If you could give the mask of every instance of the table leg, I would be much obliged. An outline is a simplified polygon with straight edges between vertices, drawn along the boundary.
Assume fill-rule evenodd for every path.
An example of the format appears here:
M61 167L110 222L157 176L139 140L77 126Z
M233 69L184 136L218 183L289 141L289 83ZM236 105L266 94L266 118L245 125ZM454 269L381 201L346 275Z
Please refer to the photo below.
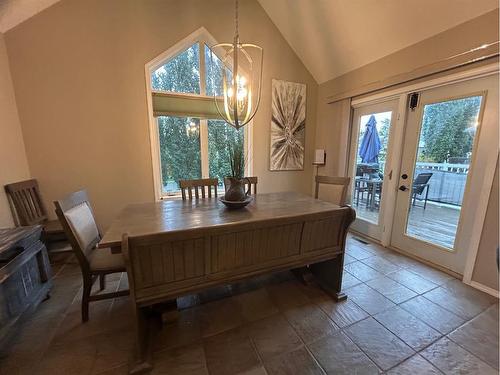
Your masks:
M369 209L372 210L373 210L374 193L374 187L373 189L374 184L372 183L370 186L370 192Z
M290 270L297 280L303 284L306 285L311 281L311 273L308 267L306 266L302 267L293 269Z
M154 314L151 308L147 307L135 307L136 328L136 354L135 363L133 363L129 370L129 374L133 375L149 373L152 369L152 354L154 334L161 328L161 316Z
M336 258L313 264L310 265L309 268L317 281L323 289L333 295L336 301L341 301L346 299L347 295L341 292L343 271L343 259L344 255L340 253Z

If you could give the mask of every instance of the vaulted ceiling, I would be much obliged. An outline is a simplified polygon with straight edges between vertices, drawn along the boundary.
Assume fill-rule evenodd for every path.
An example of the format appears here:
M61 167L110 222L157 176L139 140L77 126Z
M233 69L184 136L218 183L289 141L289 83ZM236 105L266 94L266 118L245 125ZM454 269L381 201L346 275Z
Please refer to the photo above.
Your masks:
M0 0L0 32L3 33L36 14L47 8L60 0Z
M498 7L498 0L258 0L284 37L315 78L318 83L322 83L441 32ZM60 0L0 0L0 32L5 32Z
M498 7L498 0L258 0L274 23L319 84L350 71L467 21Z

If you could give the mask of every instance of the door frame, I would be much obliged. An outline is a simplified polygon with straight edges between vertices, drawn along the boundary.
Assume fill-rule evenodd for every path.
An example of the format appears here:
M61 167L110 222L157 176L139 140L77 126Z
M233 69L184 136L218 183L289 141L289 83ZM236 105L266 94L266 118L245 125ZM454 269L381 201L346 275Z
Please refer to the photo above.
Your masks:
M352 178L353 183L349 191L348 198L355 199L352 196L356 171L356 158L357 160L359 134L362 124L359 122L362 116L374 113L391 112L391 122L387 146L387 150L391 150L395 146L394 137L396 127L400 127L399 106L399 95L374 102L353 106L351 121L351 129L348 165L348 176ZM365 229L366 235L379 241L383 244L387 227L384 223L392 216L392 207L387 208L387 201L391 201L384 198L393 190L394 180L394 170L395 164L399 163L398 158L394 158L394 152L387 153L386 162L384 168L384 182L382 186L382 195L381 204L379 210L379 218L377 224L364 220L360 217L356 218L362 221L362 223L353 223L354 230L360 232L360 229ZM360 114L356 115L356 110L361 110ZM386 108L382 108L385 104Z
M418 248L425 254L433 254L434 262L442 262L448 265L439 264L459 274L463 274L468 253L468 239L472 236L475 219L476 205L472 203L472 199L481 193L477 191L483 189L483 183L477 179L477 175L481 173L479 165L483 166L487 163L492 145L488 140L493 134L485 134L486 131L495 132L495 127L486 124L484 117L491 95L487 90L479 90L475 88L459 88L460 93L443 93L443 90L457 90L456 85L464 85L466 81L452 83L435 88L419 91L421 95L416 111L412 113L412 126L417 127L411 129L411 135L417 137L408 141L408 136L405 137L406 147L410 146L402 156L401 165L405 164L409 168L402 171L413 176L417 156L416 149L420 137L424 107L427 105L451 100L455 100L473 96L482 96L480 111L478 115L479 124L472 148L472 159L470 163L470 170L467 175L462 207L457 227L454 246L450 249L422 238L417 238L406 233L407 223L409 219L408 214L411 203L411 197L402 196L402 193L398 193L394 220L398 220L401 225L397 227L398 231L392 234L400 234L390 242L392 246L409 252L417 256L414 251ZM407 182L399 179L399 184L403 185L410 184L413 178ZM408 131L410 116L408 111L406 130ZM472 78L467 81L474 81L488 77ZM433 263L433 259L423 258L429 261ZM478 162L482 158L483 163ZM466 222L470 226L464 226ZM425 94L430 97L424 98Z
M352 98L351 103L352 108L366 104L384 101L399 96L398 117L395 128L396 132L390 141L394 143L392 147L392 157L400 161L393 164L393 175L399 176L401 169L402 145L405 133L407 113L407 102L409 94L416 91L423 91L472 79L484 77L499 73L499 62L492 63L457 71L444 75L413 83L404 84L378 92L359 96ZM472 284L471 279L484 223L498 156L498 146L496 156L489 158L488 162L484 167L484 177L479 199L475 204L476 208L476 213L472 230L472 234L468 240L468 248L463 275L463 283ZM387 204L386 209L387 218L386 227L380 241L383 246L391 247L390 241L396 207L396 200L394 199L391 204ZM346 159L349 165L351 156L348 152ZM351 134L353 128L351 118ZM395 189L399 186L395 183Z

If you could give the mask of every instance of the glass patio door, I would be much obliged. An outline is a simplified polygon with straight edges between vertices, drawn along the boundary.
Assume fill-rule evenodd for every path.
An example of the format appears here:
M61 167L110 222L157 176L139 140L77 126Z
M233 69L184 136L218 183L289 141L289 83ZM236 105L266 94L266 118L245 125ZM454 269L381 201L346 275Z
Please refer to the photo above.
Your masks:
M389 181L392 177L392 169L389 164L390 148L390 135L396 121L398 100L391 100L380 103L365 105L354 109L351 138L349 172L352 181L350 195L351 206L356 209L356 219L352 226L354 230L372 238L381 240L383 230L384 216L386 212L386 201L389 194L387 186Z
M459 273L463 273L467 252L466 237L472 235L475 211L474 201L482 191L481 170L480 160L484 160L485 153L495 153L499 151L488 138L493 137L498 141L498 74L440 87L410 95L408 108L398 189L396 195L396 206L392 230L391 245ZM489 121L482 121L487 113Z

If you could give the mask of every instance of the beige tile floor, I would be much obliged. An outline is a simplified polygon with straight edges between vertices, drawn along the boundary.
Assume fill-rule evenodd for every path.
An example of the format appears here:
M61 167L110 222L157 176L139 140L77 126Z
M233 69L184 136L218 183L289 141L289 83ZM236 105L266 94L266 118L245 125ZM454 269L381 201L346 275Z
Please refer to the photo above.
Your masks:
M253 374L378 374L498 374L499 363L498 358L498 301L432 268L373 244L365 244L349 237L345 262L344 290L349 297L346 302L336 303L314 284L302 285L287 273L254 279L245 283L219 288L179 300L180 312L168 321L156 339L153 374ZM11 331L10 339L2 343L0 349L0 374L103 374L126 374L133 347L132 318L127 297L91 304L90 321L83 325L80 320L81 279L78 267L72 259L54 265L55 276L52 297L32 312L27 312ZM118 275L108 281L108 289L127 288L126 275Z

